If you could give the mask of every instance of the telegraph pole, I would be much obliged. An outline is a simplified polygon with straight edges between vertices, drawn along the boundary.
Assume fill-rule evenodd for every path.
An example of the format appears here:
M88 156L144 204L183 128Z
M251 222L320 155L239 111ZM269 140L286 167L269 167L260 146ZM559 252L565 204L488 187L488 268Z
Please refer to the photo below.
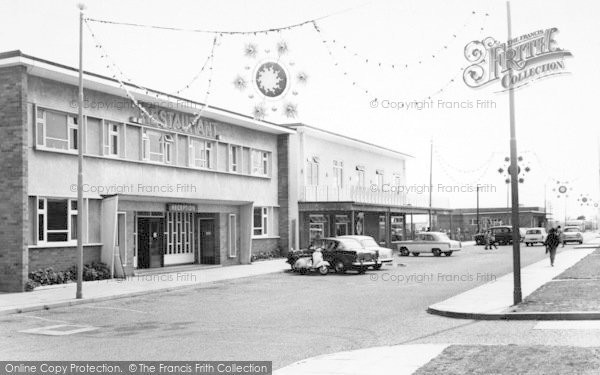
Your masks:
M433 138L431 138L430 143L430 166L429 187L429 228L432 232L433 231L432 218L432 188L433 190L432 181L432 177L433 155Z
M512 80L513 76L512 71L512 67L508 67L509 83L509 91L510 133L510 168L511 182L512 204L512 231L513 253L513 280L514 284L513 297L514 306L522 301L521 279L520 260L519 204L518 189L518 182L517 147L516 137L515 114L515 95ZM507 44L512 38L510 5L510 1L507 1L507 33L508 39Z
M77 192L77 278L76 299L82 299L83 263L83 211L84 207L83 198L83 129L84 125L83 114L83 101L84 97L83 90L83 34L84 10L85 8L83 4L79 4L80 15L79 32L79 72L78 111L78 126L77 137L78 159Z

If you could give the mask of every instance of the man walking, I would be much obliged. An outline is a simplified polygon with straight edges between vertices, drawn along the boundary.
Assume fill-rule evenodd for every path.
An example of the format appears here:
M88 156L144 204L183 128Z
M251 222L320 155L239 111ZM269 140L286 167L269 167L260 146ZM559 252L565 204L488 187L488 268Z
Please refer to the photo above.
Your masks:
M557 249L558 245L559 245L560 239L555 228L550 228L549 233L545 242L546 249L546 253L549 253L551 266L553 267Z
M558 238L560 244L561 242L564 249L565 244L563 232L561 226L559 225L556 230L556 234Z

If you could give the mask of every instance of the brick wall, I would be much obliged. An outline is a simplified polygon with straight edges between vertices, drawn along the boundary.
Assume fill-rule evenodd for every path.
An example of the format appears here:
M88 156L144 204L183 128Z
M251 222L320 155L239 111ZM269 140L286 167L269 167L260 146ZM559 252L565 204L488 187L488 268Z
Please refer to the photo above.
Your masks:
M28 267L28 258L27 253L29 226L27 192L27 83L26 68L22 66L14 66L0 69L0 172L2 177L0 183L0 291L9 292L19 292L24 290L24 285L27 279Z
M39 269L43 269L51 267L56 271L64 271L72 266L77 264L77 247L57 247L55 248L35 248L29 249L29 271L33 272ZM83 260L84 264L90 264L93 262L100 262L101 256L101 246L84 246Z
M259 254L260 252L264 252L269 253L277 250L279 246L279 238L267 238L263 239L259 238L252 238L252 254L255 255Z
M278 160L278 193L279 215L279 231L280 241L279 241L282 251L282 255L286 255L291 246L290 241L289 203L289 161L288 157L289 143L289 135L286 134L278 136L277 148Z

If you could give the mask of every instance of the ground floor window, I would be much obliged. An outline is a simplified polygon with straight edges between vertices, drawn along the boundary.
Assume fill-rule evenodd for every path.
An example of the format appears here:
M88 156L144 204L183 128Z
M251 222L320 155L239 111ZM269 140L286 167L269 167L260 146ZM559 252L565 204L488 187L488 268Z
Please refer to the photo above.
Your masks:
M66 242L77 239L77 201L70 199L38 198L37 213L37 218L38 222L37 229L37 238L39 242Z
M229 244L229 257L236 257L237 255L237 234L236 219L236 215L234 214L229 214L228 230Z
M165 255L184 254L189 254L193 253L193 241L194 237L193 220L193 213L185 212L167 212L166 244L166 248Z
M268 207L255 207L253 214L253 236L264 236L268 235L268 222L269 216Z
M336 215L335 230L336 236L348 235L348 226L349 220L348 215Z

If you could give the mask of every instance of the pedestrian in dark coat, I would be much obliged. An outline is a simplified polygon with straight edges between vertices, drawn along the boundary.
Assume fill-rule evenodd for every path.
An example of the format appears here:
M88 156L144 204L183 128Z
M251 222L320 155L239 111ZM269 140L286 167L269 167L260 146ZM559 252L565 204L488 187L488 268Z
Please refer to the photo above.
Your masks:
M546 253L549 253L551 266L553 266L556 254L557 248L560 242L560 238L555 229L551 228L544 244L545 244L546 248Z

